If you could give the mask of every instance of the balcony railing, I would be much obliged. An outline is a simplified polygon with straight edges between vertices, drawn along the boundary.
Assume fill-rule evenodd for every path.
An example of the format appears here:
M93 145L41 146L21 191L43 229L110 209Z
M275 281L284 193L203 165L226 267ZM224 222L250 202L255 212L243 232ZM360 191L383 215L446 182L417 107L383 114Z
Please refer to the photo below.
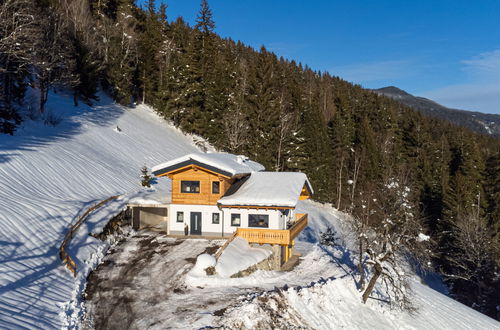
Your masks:
M308 221L307 214L295 214L295 220L290 228L286 230L261 229L253 228L237 228L237 236L244 238L250 243L267 244L275 244L287 246L292 244L292 242L307 225Z

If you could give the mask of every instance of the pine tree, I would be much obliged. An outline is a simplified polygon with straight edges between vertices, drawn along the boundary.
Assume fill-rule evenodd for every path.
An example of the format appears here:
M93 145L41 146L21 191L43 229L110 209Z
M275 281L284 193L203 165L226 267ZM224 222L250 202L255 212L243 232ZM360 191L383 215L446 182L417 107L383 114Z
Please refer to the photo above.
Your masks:
M202 0L200 6L200 10L197 17L196 22L195 29L196 29L200 30L203 34L208 35L214 31L215 27L215 23L213 19L213 15L211 9L209 8L208 1L206 0Z
M144 187L150 188L153 179L149 174L148 168L144 165L141 169L141 185Z
M108 60L106 73L109 84L112 88L112 94L119 103L124 104L128 104L133 101L135 94L134 82L137 75L138 45L138 39L136 34L137 20L134 14L134 6L132 0L122 0L118 6L116 18L112 34L110 35Z
M147 5L147 9L144 20L141 24L141 30L138 47L139 58L138 61L138 69L139 75L138 79L140 84L139 89L140 102L153 104L153 99L159 89L158 84L160 80L158 66L158 58L160 55L161 48L166 39L164 32L164 22L156 10L155 0L148 0Z

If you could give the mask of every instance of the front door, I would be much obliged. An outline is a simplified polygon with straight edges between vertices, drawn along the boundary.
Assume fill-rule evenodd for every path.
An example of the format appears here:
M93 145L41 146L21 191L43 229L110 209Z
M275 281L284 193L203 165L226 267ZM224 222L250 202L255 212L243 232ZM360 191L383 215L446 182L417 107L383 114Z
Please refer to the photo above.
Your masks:
M202 233L202 228L201 230L202 223L202 219L201 212L191 212L190 219L190 234L193 235L201 235Z

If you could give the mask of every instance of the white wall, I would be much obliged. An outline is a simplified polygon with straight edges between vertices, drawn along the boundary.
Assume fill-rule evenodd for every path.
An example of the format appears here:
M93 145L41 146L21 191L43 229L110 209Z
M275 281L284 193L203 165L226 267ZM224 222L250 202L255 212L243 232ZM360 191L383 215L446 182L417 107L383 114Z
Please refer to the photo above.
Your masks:
M283 225L283 220L281 216L281 212L278 210L252 209L230 208L223 208L224 218L224 234L230 234L234 232L238 228L248 228L248 214L265 214L269 215L269 225L268 229L286 229ZM231 214L236 213L241 214L241 223L240 227L235 226L231 226Z
M213 205L195 205L175 204L171 204L169 212L169 226L171 234L178 234L178 232L184 233L184 227L186 223L190 227L190 212L201 212L202 218L202 235L208 234L217 235L221 235L222 231L222 212L217 206ZM220 217L219 224L212 224L212 213L219 213ZM181 223L177 222L177 212L184 212L184 222Z
M171 204L169 210L169 232L173 234L183 234L185 224L190 225L190 212L202 212L202 235L208 235L219 236L223 234L226 236L230 235L238 228L248 228L248 214L265 214L269 215L269 227L266 229L286 229L286 224L288 220L293 218L295 211L290 209L288 215L283 215L281 211L277 210L234 208L225 208L219 209L219 207L214 205L197 205L175 204ZM231 226L231 214L236 213L241 214L241 223L240 227L235 226ZM212 224L212 213L219 213L220 217L219 224ZM177 220L177 212L184 212L184 221L180 223Z

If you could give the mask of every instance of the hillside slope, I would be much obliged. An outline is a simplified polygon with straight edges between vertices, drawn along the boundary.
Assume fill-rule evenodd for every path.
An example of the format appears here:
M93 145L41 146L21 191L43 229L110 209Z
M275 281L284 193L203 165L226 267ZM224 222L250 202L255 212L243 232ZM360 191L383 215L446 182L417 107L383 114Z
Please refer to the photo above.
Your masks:
M74 108L70 98L53 95L48 107L63 116L63 121L58 127L47 127L37 123L29 123L14 136L0 135L0 247L0 328L58 328L62 326L59 316L64 303L70 301L76 281L62 265L58 257L58 248L69 226L80 212L95 202L116 194L135 194L141 191L139 175L141 166L150 166L195 150L190 139L158 118L149 108L141 106L135 109L125 108L114 104L105 98L94 108L84 107ZM87 252L77 259L77 266L80 270L85 264L83 258L95 252L100 243L96 239L82 240L80 246L86 245ZM100 218L107 219L121 208L128 198L123 198L106 209L110 214L102 213ZM122 132L115 130L118 125Z
M58 328L78 325L78 296L82 290L88 273L101 260L106 245L87 234L98 230L132 198L153 194L166 195L168 188L168 179L160 179L154 192L142 190L139 184L139 170L142 165L150 166L195 150L193 140L159 119L149 107L141 106L133 109L117 106L105 98L94 109L84 106L73 108L71 98L53 94L48 108L61 115L62 123L56 127L47 127L37 123L30 122L14 136L0 136L0 243L0 328ZM468 308L453 300L417 283L419 300L424 302L421 316L415 319L406 314L394 313L378 303L361 304L351 278L310 286L312 272L329 278L333 274L349 274L351 252L344 248L342 256L336 251L325 251L317 242L318 234L329 226L341 227L335 209L308 201L301 204L301 210L310 213L310 225L301 236L297 246L306 259L291 283L286 273L280 275L280 282L304 287L300 296L287 293L283 298L290 309L279 313L296 315L310 327L341 327L368 328L390 326L405 328L426 328L428 324L444 329L471 329L498 328L497 322ZM63 267L58 257L58 247L68 227L83 210L97 201L116 194L123 194L121 198L92 215L76 236L70 248L70 254L75 257L79 272L76 279ZM238 310L246 312L244 320L265 320L267 313L259 314L258 309L242 297L243 307L234 306L218 321L213 314L213 322L232 325ZM368 313L370 323L355 322L355 316L361 311ZM258 287L263 280L255 277L251 287ZM331 323L336 317L343 322ZM332 272L321 272L322 267Z
M457 125L465 127L479 133L490 135L500 138L500 115L454 109L448 108L424 97L420 97L412 95L394 86L390 86L373 90L377 93L391 98L403 104L419 111L428 116L444 119L449 121Z
M230 328L257 329L271 328L276 329L362 329L466 329L470 330L485 329L500 329L500 323L436 291L424 284L415 276L410 282L414 294L412 298L414 305L417 309L413 314L390 307L383 297L376 294L381 300L369 299L366 305L362 303L355 283L357 279L356 272L355 254L352 252L355 242L340 213L330 206L309 201L305 201L298 204L299 211L309 214L309 226L299 237L296 246L303 256L304 269L297 270L302 273L307 269L321 266L329 270L312 282L308 282L302 286L292 285L258 294L248 295L228 308L224 316L215 320L216 324ZM334 227L338 234L340 246L328 247L317 245L321 233L329 227Z

